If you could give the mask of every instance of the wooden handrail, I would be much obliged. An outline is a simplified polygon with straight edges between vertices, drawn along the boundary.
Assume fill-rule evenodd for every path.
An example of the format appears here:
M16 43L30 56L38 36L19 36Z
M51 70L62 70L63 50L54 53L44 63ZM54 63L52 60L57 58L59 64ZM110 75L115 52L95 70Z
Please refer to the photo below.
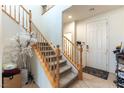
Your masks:
M32 30L32 14L30 9L29 11L29 27L30 31L29 29L30 33ZM26 14L26 16L27 16L27 15ZM27 24L26 23L26 25L27 25Z
M66 36L63 36L63 53L65 57L69 60L78 71L78 76L80 81L81 80L83 79L82 70L82 51L83 53L82 45L77 45L73 43L72 44L72 40L71 42Z
M72 44L72 40L71 42L66 36L63 36L66 40L70 42L74 47L75 45L75 49L76 47L79 51L80 50L73 42Z
M31 16L31 10L27 11L29 10L25 9L22 5L13 5L15 6L7 5L2 5L2 11L6 14L13 20L18 24L20 24L26 31L30 31L30 33L32 28L31 27L31 21L32 17L31 19L32 14ZM30 23L27 23L27 21L28 19L29 21L28 22Z
M52 46L42 33L40 32L36 26L32 23L32 28L36 28L34 29L33 30L35 34L36 32L38 43L37 42L36 47L39 51L40 49L40 55L42 55L41 58L43 59L42 64L43 62L46 66L47 71L49 75L47 76L51 78L51 80L50 80L54 88L55 87L59 87L59 83L60 79L59 74L59 66L60 54L60 50L58 45L56 48L53 48ZM45 49L41 50L43 49L41 49L43 45L40 45L42 44L46 45L44 44L48 44L49 48L50 46L54 52L56 56L56 61L54 62L50 59L48 60L45 55L44 53L43 55L43 51L45 51ZM48 56L50 55L49 53ZM52 66L51 64L52 62Z
M46 42L47 40L47 42L51 48L55 51L55 49L51 44L46 38L38 29L32 22L31 26L32 24L34 28L35 26L36 32L34 33L38 33L37 32L41 35L41 37L45 39Z
M82 80L83 78L82 71L83 73L82 69L83 65L82 67L82 55L83 49L81 44L80 47L80 61L79 70L78 74L79 72L78 76L79 80Z
M30 11L29 13L30 9L28 12L22 5L19 6L28 14L30 14Z

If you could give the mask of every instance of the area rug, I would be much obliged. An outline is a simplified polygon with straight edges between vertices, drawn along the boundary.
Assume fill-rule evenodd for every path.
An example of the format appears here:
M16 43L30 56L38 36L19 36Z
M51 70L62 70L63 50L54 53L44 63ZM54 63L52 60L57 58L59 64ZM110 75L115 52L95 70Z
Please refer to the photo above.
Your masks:
M86 66L83 68L83 72L90 74L103 79L107 80L108 78L109 72L108 72L98 69Z

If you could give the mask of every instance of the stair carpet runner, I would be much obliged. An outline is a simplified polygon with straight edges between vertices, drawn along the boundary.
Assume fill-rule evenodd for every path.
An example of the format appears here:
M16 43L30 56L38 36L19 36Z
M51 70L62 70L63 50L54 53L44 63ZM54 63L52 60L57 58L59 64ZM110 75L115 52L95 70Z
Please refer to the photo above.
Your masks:
M77 76L79 75L72 70L73 69L71 65L67 64L67 60L64 60L62 57L62 55L60 55L60 59L59 63L60 69L59 73L60 75L60 81L59 82L60 86L58 87L65 88L70 86L68 85L71 85L76 79L77 81ZM52 65L56 65L57 64L56 59L56 55L54 51L48 43L40 43L40 50L46 58L46 59L48 63L50 59L50 64Z

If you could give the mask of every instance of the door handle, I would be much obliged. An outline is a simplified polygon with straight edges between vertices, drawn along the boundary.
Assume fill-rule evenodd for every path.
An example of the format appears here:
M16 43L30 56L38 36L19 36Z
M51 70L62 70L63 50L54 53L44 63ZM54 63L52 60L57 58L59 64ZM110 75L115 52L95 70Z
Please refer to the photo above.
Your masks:
M89 47L90 46L86 45L86 49L89 49Z
M86 49L88 53L89 50L89 45L86 45Z

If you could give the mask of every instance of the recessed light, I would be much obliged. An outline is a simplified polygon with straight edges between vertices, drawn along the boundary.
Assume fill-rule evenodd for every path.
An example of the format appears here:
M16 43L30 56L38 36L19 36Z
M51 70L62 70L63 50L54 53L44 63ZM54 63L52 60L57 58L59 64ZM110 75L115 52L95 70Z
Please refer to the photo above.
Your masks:
M69 19L73 18L71 17L73 16L68 16Z

